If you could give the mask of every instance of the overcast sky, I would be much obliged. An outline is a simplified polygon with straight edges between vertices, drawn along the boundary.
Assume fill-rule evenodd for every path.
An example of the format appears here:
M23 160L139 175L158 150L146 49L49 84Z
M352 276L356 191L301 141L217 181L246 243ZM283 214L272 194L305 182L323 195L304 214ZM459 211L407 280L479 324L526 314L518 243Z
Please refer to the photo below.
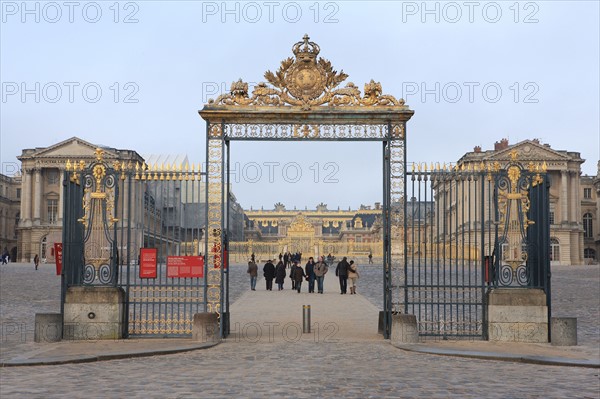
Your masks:
M477 145L490 150L494 142L507 137L511 143L536 138L556 149L581 152L584 174L595 174L600 153L599 10L598 1L472 2L346 2L202 2L198 1L66 2L2 1L0 72L2 91L0 123L0 154L3 173L11 173L22 149L49 145L76 136L93 143L124 149L133 149L140 153L185 153L193 163L205 161L205 125L197 112L208 99L228 90L232 81L241 78L248 82L262 82L265 70L275 71L283 59L292 56L291 48L306 32L321 48L320 56L327 59L361 89L371 79L381 82L384 93L404 98L415 114L408 124L408 161L453 162ZM381 143L232 143L233 189L242 206L269 209L279 200L290 208L313 208L320 202L345 208L381 201Z

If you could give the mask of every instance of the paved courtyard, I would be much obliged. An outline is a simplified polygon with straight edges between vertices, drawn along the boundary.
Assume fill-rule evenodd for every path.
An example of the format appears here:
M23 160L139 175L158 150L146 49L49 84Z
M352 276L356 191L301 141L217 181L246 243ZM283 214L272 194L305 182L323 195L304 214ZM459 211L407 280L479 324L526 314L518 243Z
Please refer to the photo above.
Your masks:
M206 397L308 397L507 398L600 398L600 369L529 364L442 356L404 351L393 347L377 335L375 322L381 296L381 272L379 267L362 268L359 292L365 295L339 296L333 275L328 275L325 295L292 292L288 280L284 292L264 292L262 280L257 291L247 291L247 278L243 266L231 266L232 299L240 299L232 305L233 334L219 345L211 348L178 354L78 364L0 368L0 396L5 397L99 397L187 398ZM32 342L34 313L59 311L59 279L48 264L35 272L32 265L10 265L0 266L0 320L2 324L2 343L0 357L4 360L24 352L41 351L44 347ZM597 266L562 266L553 268L553 314L559 316L577 316L579 326L579 346L567 350L597 357L600 344L600 270ZM295 334L301 323L301 304L312 304L313 321L321 330L301 337ZM266 328L257 340L256 325L265 326L272 325L273 340ZM550 350L546 345L538 350ZM264 308L265 298L270 305Z

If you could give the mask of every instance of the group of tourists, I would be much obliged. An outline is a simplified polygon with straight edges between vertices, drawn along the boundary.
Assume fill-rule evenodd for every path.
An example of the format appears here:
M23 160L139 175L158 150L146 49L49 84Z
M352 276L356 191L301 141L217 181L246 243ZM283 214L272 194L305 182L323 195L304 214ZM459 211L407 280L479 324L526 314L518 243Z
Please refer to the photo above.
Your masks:
M263 274L266 284L266 290L272 291L274 279L279 291L283 290L286 277L291 278L292 289L300 293L303 281L308 281L308 293L315 293L315 282L318 293L323 294L324 291L323 286L325 276L329 270L331 263L326 262L325 256L320 256L317 263L312 256L303 268L300 263L301 257L301 253L292 255L288 253L291 257L288 277L286 262L286 258L280 254L280 259L275 266L275 259L267 261L263 268ZM358 267L353 260L348 261L345 256L337 265L335 273L339 280L340 288L340 294L347 294L348 279L351 281L350 294L356 294L357 279L359 278ZM252 257L248 264L248 268L247 272L250 276L251 290L256 290L256 285L258 273L258 266ZM300 255L295 258L294 255Z

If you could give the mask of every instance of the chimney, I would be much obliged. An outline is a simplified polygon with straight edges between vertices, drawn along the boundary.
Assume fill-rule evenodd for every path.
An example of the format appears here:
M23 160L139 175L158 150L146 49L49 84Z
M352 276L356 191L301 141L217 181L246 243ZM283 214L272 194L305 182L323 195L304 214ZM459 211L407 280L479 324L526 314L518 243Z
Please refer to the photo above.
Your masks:
M537 139L533 139L532 142L539 145L540 143L539 139L535 138Z
M381 209L381 203L379 202L375 202L375 209L377 210Z
M496 151L500 151L505 149L508 148L509 144L508 139L504 138L499 142L495 142L494 146L494 150Z
M481 150L481 146L475 146L474 148L474 152L477 153L481 153L482 149Z

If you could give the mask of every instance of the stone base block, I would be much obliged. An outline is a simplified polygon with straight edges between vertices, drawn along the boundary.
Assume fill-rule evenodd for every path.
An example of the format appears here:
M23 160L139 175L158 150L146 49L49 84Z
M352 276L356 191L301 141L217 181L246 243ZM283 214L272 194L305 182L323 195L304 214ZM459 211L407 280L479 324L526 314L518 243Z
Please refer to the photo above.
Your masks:
M546 294L540 289L491 289L487 296L487 309L485 322L488 329L488 337L490 341L513 342L548 343L548 310L546 304Z
M492 322L488 324L489 341L506 342L542 343L548 343L548 327L547 323L532 323L520 322L494 323Z
M192 335L192 339L196 341L204 342L216 343L220 341L220 331L218 317L217 313L196 313L193 318Z
M555 346L573 346L577 345L577 318L571 317L551 317L551 344Z
M418 343L419 339L416 316L415 315L399 314L392 314L391 337L391 344L393 345L397 344Z
M63 331L63 321L61 313L39 313L35 315L35 321L34 342L57 342L62 339Z
M124 302L125 295L123 289L111 287L70 287L67 291L64 304L63 337L67 340L92 340L119 339L123 338Z

